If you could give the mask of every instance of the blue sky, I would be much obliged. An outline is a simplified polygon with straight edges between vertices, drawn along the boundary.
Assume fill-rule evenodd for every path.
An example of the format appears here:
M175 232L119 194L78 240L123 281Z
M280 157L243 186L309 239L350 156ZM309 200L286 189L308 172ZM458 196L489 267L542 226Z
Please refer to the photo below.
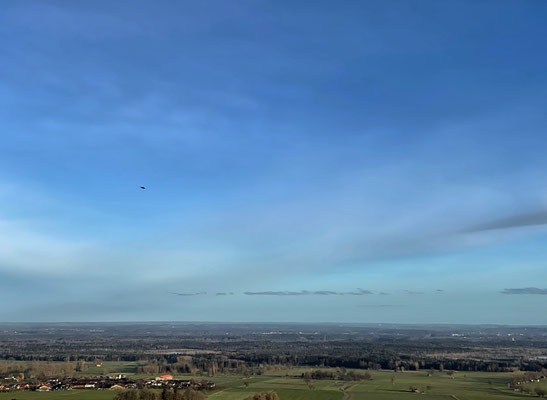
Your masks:
M226 2L60 1L4 1L0 15L0 297L0 321L88 321L155 320L547 324L547 264L547 48L547 3L539 0L446 1L251 1Z

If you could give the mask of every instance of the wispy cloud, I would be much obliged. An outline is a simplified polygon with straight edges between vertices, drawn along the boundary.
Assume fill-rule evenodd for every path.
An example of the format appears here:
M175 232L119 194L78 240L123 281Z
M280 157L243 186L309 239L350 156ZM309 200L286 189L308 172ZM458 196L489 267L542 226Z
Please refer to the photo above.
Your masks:
M312 291L305 290L295 291L267 291L249 292L251 291L244 292L245 295L256 296L304 296L315 295L326 296L331 295L340 296L349 295L356 296L374 294L371 290L364 290L359 288L355 291L342 292L326 290Z
M207 293L208 292L203 292L189 293L173 292L167 292L174 295L187 297L190 296L195 296L206 295Z
M420 291L407 290L403 290L404 293L412 295L421 295L425 293Z
M234 292L218 292L214 295L219 296L229 296L234 295Z
M374 294L373 292L369 290L365 290L358 288L357 291L351 292L343 292L338 294L345 295L363 295Z
M547 210L543 208L530 212L517 214L491 221L474 227L469 230L469 232L476 232L492 230L516 228L528 226L543 225L547 224Z
M529 287L525 288L506 288L503 290L499 292L503 294L514 295L547 295L547 288L545 289L538 288L534 287Z

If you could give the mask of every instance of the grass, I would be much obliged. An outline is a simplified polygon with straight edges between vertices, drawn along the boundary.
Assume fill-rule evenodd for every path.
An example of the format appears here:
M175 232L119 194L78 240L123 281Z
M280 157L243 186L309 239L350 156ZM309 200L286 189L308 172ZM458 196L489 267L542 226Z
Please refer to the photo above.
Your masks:
M437 371L429 376L429 371L414 371L402 373L394 373L390 371L371 371L373 379L369 381L355 382L328 380L311 381L314 389L310 390L300 376L305 369L295 368L265 375L248 378L232 375L221 375L206 379L217 382L217 390L207 393L210 400L242 400L254 393L271 390L277 392L281 400L402 400L419 398L426 400L511 400L537 398L537 396L522 394L508 389L507 384L514 374L506 373L459 372L451 376ZM0 393L0 400L51 400L55 399L68 400L111 400L116 392L102 391L71 390L66 392L22 392ZM87 375L121 373L132 375L136 373L136 363L105 363L102 368L92 367L81 374ZM412 393L409 389L410 385L418 387L426 393L420 394ZM538 386L547 387L547 381L528 385L532 389ZM179 378L205 379L202 377L180 376ZM247 381L248 387L244 386Z

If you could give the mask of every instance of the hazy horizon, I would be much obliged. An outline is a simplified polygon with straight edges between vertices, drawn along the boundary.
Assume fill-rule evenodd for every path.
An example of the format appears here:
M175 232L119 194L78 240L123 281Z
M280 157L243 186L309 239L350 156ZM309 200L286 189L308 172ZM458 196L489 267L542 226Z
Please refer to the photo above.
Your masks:
M0 75L0 303L0 321L121 321L170 320L281 321L349 323L415 323L547 325L547 246L547 45L547 2L498 0L472 1L348 1L337 5L327 1L272 2L268 1L200 2L82 1L4 1L0 18Z
M504 324L492 323L488 324L476 323L401 323L379 322L331 322L311 321L307 322L293 321L201 321L187 321L167 320L163 321L159 320L155 321L137 320L117 320L113 321L13 321L1 321L0 326L6 325L11 326L40 325L50 326L61 325L72 325L76 326L89 325L99 326L104 325L157 325L161 324L198 325L223 325L232 326L239 325L294 326L349 326L364 327L425 328L447 328L451 327L470 328L484 327L527 328L546 328L547 324Z

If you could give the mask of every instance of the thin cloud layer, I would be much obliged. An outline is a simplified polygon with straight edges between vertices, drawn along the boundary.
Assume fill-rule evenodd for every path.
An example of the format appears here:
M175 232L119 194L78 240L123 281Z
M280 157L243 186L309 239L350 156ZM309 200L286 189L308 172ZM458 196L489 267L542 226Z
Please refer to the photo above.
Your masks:
M547 295L547 288L545 289L538 288L534 287L528 287L526 288L507 288L501 291L500 293L504 294L513 295Z
M492 221L475 227L469 230L469 232L477 232L493 230L517 228L521 227L541 225L547 224L547 210L543 209L540 209L535 211L526 213L518 214Z

